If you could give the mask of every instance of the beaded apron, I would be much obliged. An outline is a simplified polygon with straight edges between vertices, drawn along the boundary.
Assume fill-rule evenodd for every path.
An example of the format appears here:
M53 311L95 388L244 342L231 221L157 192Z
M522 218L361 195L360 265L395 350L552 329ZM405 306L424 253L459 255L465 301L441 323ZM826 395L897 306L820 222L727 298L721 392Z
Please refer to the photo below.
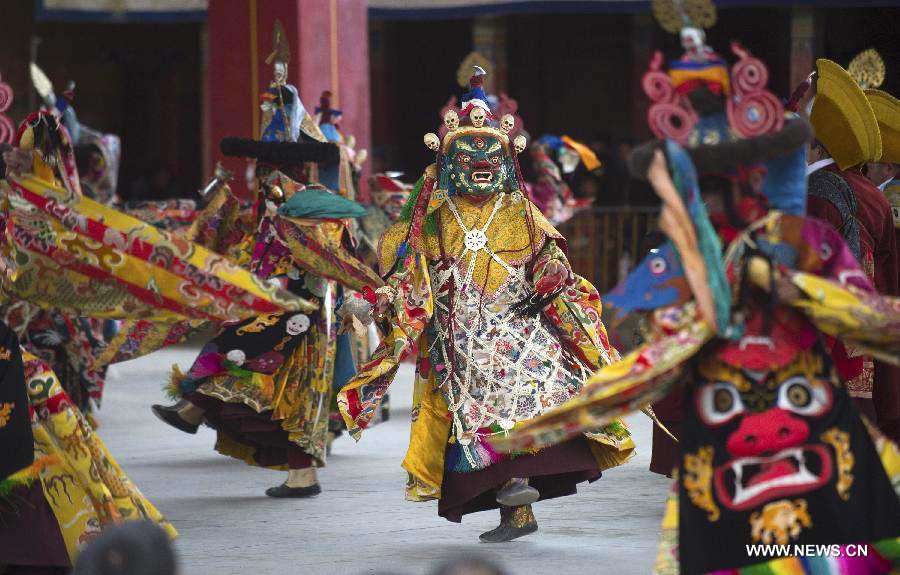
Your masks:
M507 194L500 193L488 220L480 227L467 228L452 200L446 200L454 221L464 232L464 244L461 253L446 267L435 261L430 267L433 293L437 295L435 303L436 329L430 354L441 359L434 366L451 412L453 434L471 468L479 469L489 465L477 448L484 436L510 430L518 422L533 418L571 398L580 388L589 371L562 351L562 346L543 315L520 317L511 311L512 305L528 297L534 288L527 276L527 263L511 265L491 250L488 231ZM490 258L493 265L502 266L509 274L506 283L492 294L485 293L471 280L478 258Z

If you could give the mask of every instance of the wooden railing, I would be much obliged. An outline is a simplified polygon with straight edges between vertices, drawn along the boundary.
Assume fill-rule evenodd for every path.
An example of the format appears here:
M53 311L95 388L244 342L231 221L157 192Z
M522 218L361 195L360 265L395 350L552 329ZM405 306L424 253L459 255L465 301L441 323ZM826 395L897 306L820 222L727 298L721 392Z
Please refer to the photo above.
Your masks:
M633 206L629 207L595 207L582 211L560 226L559 230L568 241L568 255L574 270L580 275L593 281L598 290L603 293L614 287L618 280L624 263L623 256L627 256L629 264L625 272L643 258L648 247L645 239L647 235L657 230L657 217L660 210L655 207Z

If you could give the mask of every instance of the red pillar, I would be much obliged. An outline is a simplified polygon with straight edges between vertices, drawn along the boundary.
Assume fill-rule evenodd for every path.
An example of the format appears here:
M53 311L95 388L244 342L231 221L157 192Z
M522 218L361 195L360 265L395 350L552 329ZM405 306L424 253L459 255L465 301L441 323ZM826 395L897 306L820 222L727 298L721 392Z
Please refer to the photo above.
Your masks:
M791 10L790 28L791 32L790 45L790 83L787 93L791 93L815 68L815 55L822 52L816 50L817 30L816 14L811 6L794 6ZM803 109L812 93L810 90L800 105L800 109Z
M258 137L259 123L258 94L271 78L272 70L264 61L272 49L273 31L276 18L283 24L291 50L289 82L297 86L304 106L313 114L323 90L331 90L334 94L332 105L343 111L342 132L356 136L357 149L370 147L370 122L367 9L365 0L325 0L313 2L300 0L216 0L209 3L208 28L207 104L205 108L209 130L209 159L222 161L226 168L235 172L233 189L243 191L246 164L239 160L222 158L218 148L220 140L225 136Z

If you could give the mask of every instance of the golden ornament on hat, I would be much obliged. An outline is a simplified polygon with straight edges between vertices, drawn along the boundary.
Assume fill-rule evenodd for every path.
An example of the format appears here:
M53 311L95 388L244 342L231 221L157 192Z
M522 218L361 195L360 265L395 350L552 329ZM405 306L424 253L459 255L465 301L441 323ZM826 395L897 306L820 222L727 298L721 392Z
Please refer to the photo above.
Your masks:
M818 59L817 64L818 79L815 98L810 116L810 120L814 128L816 137L824 146L840 169L845 169L870 161L878 161L882 153L882 144L877 121L871 105L865 94L848 72L835 62L825 59Z
M847 70L849 74L853 79L862 89L877 88L883 84L886 72L885 64L879 53L874 49L868 49L861 52L850 61Z
M690 25L696 27L707 29L715 25L717 16L715 7L711 0L652 0L652 7L653 15L662 28L669 33L678 34L683 27Z
M466 56L459 65L457 72L457 80L460 87L464 88L468 88L470 78L472 74L473 66L478 66L485 70L486 74L484 86L485 91L488 92L488 80L491 76L493 67L491 62L483 55L476 51L473 51Z
M274 24L273 43L273 51L266 57L265 64L270 65L274 62L281 62L287 65L290 61L291 56L290 47L283 26L280 21L276 19Z
M889 93L875 89L867 89L865 93L876 117L882 142L882 154L879 162L886 163L900 164L900 101Z

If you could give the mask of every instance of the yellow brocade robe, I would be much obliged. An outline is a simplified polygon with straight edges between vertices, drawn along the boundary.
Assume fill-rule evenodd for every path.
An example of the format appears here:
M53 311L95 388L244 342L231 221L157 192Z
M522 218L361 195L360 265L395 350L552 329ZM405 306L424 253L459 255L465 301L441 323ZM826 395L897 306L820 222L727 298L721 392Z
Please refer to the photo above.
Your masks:
M85 418L64 392L55 374L44 362L23 350L26 384L32 415L35 460L51 461L48 465L41 467L39 477L45 497L55 516L70 558L73 563L82 547L101 532L105 526L129 520L148 519L160 525L172 539L177 536L176 530L144 496L123 472Z
M407 498L416 502L440 497L446 443L451 435L451 420L445 395L438 386L430 355L430 324L434 322L436 295L432 293L431 268L445 255L455 257L463 252L464 234L446 202L442 202L432 213L438 232L423 231L417 246L403 248L411 224L399 221L385 232L379 251L382 273L395 270L386 283L398 293L390 310L386 334L371 360L339 393L338 405L352 435L358 438L368 423L398 370L399 363L417 345L418 351L410 443L403 465L409 474ZM494 214L488 233L488 247L510 267L525 266L535 282L539 279L547 262L555 258L569 268L562 251L565 241L532 203L519 195L513 194ZM543 310L544 316L560 335L560 343L580 361L594 369L618 357L609 343L600 318L601 302L595 289L586 279L574 276L569 286ZM633 455L634 444L624 422L615 421L603 429L587 434L600 468L605 469L622 464ZM471 284L484 294L491 294L502 288L510 277L508 269L481 255L473 267ZM457 197L454 202L463 223L471 229L485 225L495 205L493 197L480 205ZM473 257L470 251L461 258Z

